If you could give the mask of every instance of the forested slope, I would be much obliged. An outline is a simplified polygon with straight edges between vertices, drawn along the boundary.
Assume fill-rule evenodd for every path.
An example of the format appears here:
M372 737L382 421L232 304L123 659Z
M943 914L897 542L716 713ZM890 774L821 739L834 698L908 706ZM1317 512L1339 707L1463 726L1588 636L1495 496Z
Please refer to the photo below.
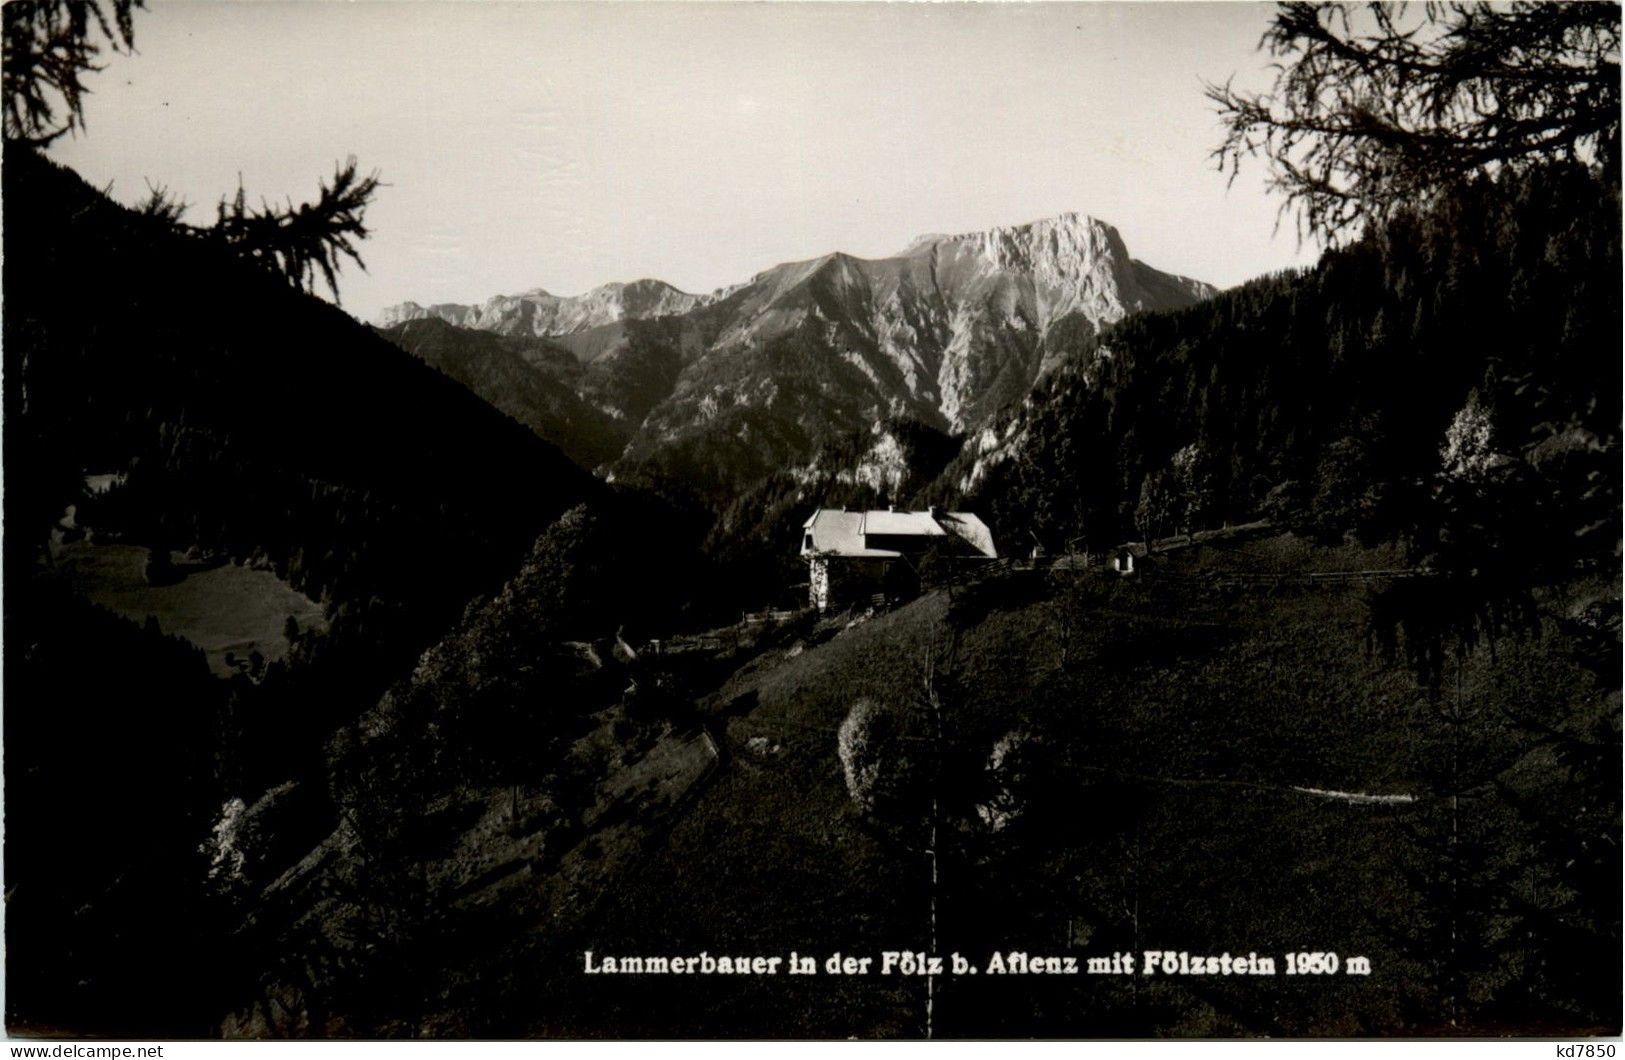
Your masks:
M1449 430L1473 437L1477 464L1522 499L1523 532L1569 562L1581 554L1606 554L1617 539L1620 273L1618 189L1583 170L1554 166L1498 181L1477 179L1425 214L1400 217L1380 233L1328 254L1314 269L1262 278L1186 310L1134 316L1103 333L994 426L970 442L938 484L942 495L964 491L996 529L1029 525L1051 547L1081 535L1094 545L1267 516L1337 538L1346 529L1381 538L1416 531L1436 492Z

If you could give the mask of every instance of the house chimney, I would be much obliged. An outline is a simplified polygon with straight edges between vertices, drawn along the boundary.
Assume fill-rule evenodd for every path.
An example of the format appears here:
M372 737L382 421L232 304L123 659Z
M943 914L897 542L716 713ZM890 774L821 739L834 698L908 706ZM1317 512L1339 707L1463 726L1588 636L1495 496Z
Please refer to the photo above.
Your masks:
M895 506L892 504L888 504L887 511L890 512L895 512Z
M936 506L932 505L928 506L927 513L930 517L935 518L937 514Z

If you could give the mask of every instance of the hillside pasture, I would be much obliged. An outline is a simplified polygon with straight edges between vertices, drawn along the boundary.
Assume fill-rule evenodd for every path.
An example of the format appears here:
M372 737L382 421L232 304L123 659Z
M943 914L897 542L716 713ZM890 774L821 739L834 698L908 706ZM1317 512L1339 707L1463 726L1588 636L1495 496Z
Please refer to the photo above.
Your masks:
M854 625L819 646L761 657L704 703L724 727L734 760L586 934L609 952L858 955L931 947L929 832L918 811L865 815L847 795L835 733L856 700L867 695L896 710L904 736L892 767L925 793L934 768L941 808L936 954L961 953L984 968L993 951L1094 956L1159 949L1273 956L1276 977L964 976L936 980L933 1033L940 1036L1195 1036L1516 1033L1518 1013L1508 1009L1494 1026L1458 1017L1468 993L1508 989L1507 958L1484 955L1506 941L1510 906L1558 892L1539 869L1511 872L1537 831L1515 799L1543 776L1546 749L1512 719L1530 714L1558 726L1599 706L1556 627L1470 655L1461 675L1462 724L1406 671L1368 652L1366 588L1328 585L1262 592L1193 588L1186 579L1017 573L937 594ZM723 1027L740 1036L915 1037L926 1033L924 978L869 975L692 982L637 979L567 986L572 1016L551 1032L613 1027L635 1037ZM994 743L1014 732L1035 748L1011 824L993 831L979 813L999 782L989 764ZM1371 975L1285 976L1286 953L1325 950L1370 961ZM1362 557L1306 555L1291 541L1264 547L1283 569L1323 569ZM945 735L934 741L925 685L931 669ZM1442 835L1458 836L1457 869L1442 867L1436 849ZM1442 950L1452 930L1473 941Z
M229 677L236 669L225 660L227 653L244 660L256 650L269 662L283 658L290 649L285 630L287 619L293 617L301 631L325 632L328 626L320 607L270 572L229 563L211 565L186 562L180 553L172 553L176 579L166 584L148 584L145 575L148 550L140 546L79 540L54 548L54 573L83 598L141 624L154 617L164 633L183 637L204 651L213 674Z

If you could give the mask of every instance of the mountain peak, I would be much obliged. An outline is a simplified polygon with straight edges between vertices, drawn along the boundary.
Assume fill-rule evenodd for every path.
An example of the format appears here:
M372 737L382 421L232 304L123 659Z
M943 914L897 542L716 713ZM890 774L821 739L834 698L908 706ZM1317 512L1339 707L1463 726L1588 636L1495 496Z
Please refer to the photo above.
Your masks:
M1148 307L1161 299L1146 297L1134 262L1117 230L1110 224L1076 211L1023 223L961 234L928 236L917 240L905 256L917 260L928 256L936 273L963 276L1025 276L1036 290L1035 321L1042 329L1063 316L1081 311L1096 325L1113 322L1136 308Z
M1053 245L1090 245L1127 254L1120 235L1112 225L1086 214L1071 211L1023 223L954 234L940 233L923 234L911 241L904 255L916 253L924 248L944 243L965 244L980 244L986 247L1033 248L1046 243Z

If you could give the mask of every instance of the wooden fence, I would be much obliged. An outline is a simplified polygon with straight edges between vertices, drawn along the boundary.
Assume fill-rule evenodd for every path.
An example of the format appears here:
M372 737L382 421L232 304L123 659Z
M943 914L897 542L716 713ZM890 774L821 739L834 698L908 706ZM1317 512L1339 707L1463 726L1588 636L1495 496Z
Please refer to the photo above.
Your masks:
M1435 572L1405 568L1302 572L1252 572L1217 570L1172 570L1153 557L1140 557L1138 567L1124 576L1197 586L1275 589L1290 586L1325 586L1359 584L1367 585L1396 580L1435 576ZM1062 572L1078 575L1093 571L1109 571L1109 553L1097 554L1067 554L1033 557L1004 557L966 570L955 582L966 583L1013 574L1028 573Z
M770 623L784 623L794 619L806 611L802 610L768 610L742 614L742 624L751 625Z
M1290 587L1353 585L1370 585L1397 580L1434 576L1434 572L1411 569L1383 569L1317 572L1235 572L1222 570L1178 572L1152 568L1137 575L1154 580L1210 587L1275 589Z

